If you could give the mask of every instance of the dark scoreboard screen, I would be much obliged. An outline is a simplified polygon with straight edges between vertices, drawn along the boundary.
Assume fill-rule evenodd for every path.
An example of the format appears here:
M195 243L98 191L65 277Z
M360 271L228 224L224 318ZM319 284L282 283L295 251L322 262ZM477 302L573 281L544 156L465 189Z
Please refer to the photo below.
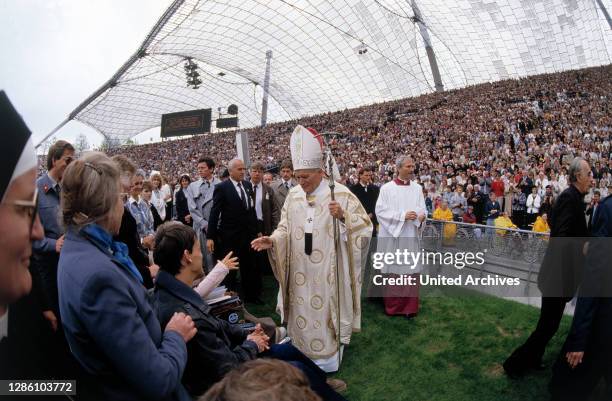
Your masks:
M211 109L201 109L199 110L195 110L180 112L165 114L162 115L161 130L161 137L164 138L176 136L201 134L210 132L211 128L211 122L212 114Z
M216 127L220 129L230 128L237 127L238 125L238 117L229 117L227 118L220 118L216 120Z

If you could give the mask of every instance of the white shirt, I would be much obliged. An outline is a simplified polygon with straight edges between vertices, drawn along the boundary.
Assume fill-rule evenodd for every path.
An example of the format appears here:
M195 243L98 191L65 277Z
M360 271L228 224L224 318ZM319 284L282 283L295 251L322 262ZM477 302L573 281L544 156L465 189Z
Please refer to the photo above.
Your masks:
M172 191L169 185L167 184L162 185L162 186L160 191L163 199L165 199L167 198L166 202L170 202L172 199Z
M263 186L261 182L260 183L256 185L252 183L251 183L255 192L256 199L255 200L255 209L258 221L259 220L263 220L262 203L263 190Z
M230 180L235 188L240 199L244 196L246 201L247 207L248 210L252 207L252 203L250 197L249 197L245 188L243 184L236 181L231 178L230 179ZM240 184L240 187L237 185ZM242 192L241 190L242 187Z
M165 204L166 206L166 204L163 198L163 193L158 189L154 189L152 192L151 203L156 209L162 221L165 221L166 213Z
M0 316L0 342L4 337L8 337L8 318L9 310L7 306L6 313L5 312L3 316Z
M532 214L537 214L539 211L541 204L541 199L539 195L531 193L528 197L526 203L527 209L527 213Z

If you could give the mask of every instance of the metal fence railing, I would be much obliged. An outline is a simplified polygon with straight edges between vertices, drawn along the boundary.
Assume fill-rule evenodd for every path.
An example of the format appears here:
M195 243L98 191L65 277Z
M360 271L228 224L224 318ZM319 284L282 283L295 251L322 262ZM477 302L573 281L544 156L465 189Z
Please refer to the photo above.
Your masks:
M501 228L486 225L436 220L428 218L423 229L421 243L422 248L428 251L441 252L484 252L485 263L477 269L482 273L492 273L512 277L516 277L534 284L549 241L549 234L517 229Z

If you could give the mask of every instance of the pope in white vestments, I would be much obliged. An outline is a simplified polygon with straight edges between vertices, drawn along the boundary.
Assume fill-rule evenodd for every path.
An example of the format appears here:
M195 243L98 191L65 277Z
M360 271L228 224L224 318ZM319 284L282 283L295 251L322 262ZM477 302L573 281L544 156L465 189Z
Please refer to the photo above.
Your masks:
M366 260L372 229L372 224L365 210L354 194L343 185L335 183L335 201L331 201L331 193L328 180L324 178L322 147L320 139L314 130L298 126L292 135L291 144L292 157L296 177L300 185L291 189L286 198L278 227L270 237L262 237L253 241L253 247L257 250L268 249L268 254L274 274L280 285L277 309L295 346L327 372L337 371L342 357L341 346L339 354L338 333L339 328L341 345L349 344L352 333L361 330L361 307L360 300L363 266ZM338 219L339 252L337 256L334 242L333 217ZM336 260L338 260L339 290L336 284Z
M411 180L415 165L410 157L402 156L397 161L398 177L382 186L377 201L375 211L380 226L377 242L377 252L394 253L399 249L417 253L421 251L419 231L427 213L422 188L419 184ZM384 265L381 272L390 275L406 275L416 277L415 285L395 286L388 285L383 288L385 311L388 315L402 315L413 318L418 312L418 275L423 267L417 263L408 265L396 263Z

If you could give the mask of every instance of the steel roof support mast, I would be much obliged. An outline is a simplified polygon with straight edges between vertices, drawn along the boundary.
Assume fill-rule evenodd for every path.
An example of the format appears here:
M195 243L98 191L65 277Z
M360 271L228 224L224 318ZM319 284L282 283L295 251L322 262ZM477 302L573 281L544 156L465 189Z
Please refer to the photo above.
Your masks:
M261 116L261 126L262 128L266 126L267 122L268 98L270 79L270 68L272 56L272 51L268 50L266 53L266 67L264 80L263 91L262 109Z
M427 27L423 21L420 10L418 7L416 0L411 0L410 5L414 14L413 20L419 27L420 33L423 40L431 69L436 91L441 93L444 89L435 54Z

